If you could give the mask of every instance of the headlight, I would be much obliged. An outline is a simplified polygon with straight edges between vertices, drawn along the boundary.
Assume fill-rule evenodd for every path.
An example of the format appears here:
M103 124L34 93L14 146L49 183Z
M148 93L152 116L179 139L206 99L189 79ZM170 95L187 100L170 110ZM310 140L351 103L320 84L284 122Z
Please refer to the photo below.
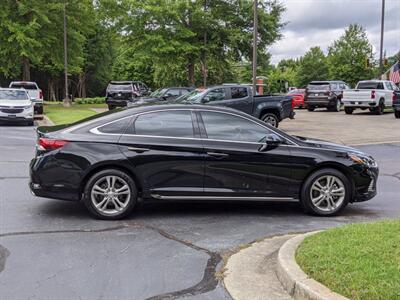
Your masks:
M32 105L27 105L29 106L24 106L23 109L29 109L33 107Z
M356 154L350 153L349 156L350 159L354 162L361 165L365 165L369 167L377 167L377 163L376 162L372 157Z

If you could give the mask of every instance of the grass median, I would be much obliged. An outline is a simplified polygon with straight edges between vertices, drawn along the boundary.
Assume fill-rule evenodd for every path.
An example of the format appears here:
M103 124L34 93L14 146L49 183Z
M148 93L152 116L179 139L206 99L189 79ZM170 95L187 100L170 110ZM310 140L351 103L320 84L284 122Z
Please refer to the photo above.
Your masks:
M321 233L306 238L297 251L296 259L301 268L311 277L330 288L330 289L351 299L374 300L383 300L400 299L400 220L375 222L374 223L350 225L325 231Z
M99 113L92 109L105 109L108 107L104 104L73 104L70 108L63 107L62 103L51 103L47 102L44 106L44 111L47 117L57 125L62 124L67 124L72 123L77 121L94 115Z

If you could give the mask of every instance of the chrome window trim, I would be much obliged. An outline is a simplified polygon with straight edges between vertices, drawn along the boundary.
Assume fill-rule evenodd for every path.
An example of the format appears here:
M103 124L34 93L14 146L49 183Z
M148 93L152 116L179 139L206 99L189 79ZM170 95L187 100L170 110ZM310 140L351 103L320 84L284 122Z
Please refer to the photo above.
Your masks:
M240 141L228 140L223 140L204 138L197 138L165 136L149 135L143 135L120 133L122 134L110 133L104 133L98 130L98 128L105 126L118 121L122 120L126 118L132 118L137 117L141 115L152 113L168 111L177 111L202 112L202 111L226 114L232 115L241 118L245 119L274 133L282 138L290 144L282 144L282 146L295 146L300 147L297 143L293 142L281 135L271 128L269 128L264 125L244 116L229 112L222 111L217 111L209 109L197 109L179 108L174 109L161 109L152 111L148 111L135 114L111 121L101 125L93 128L88 131L92 133L99 135L109 135L146 137L159 138L176 139L209 141L226 142L236 143L255 144L262 145L265 143L255 142ZM323 150L328 150L327 148Z

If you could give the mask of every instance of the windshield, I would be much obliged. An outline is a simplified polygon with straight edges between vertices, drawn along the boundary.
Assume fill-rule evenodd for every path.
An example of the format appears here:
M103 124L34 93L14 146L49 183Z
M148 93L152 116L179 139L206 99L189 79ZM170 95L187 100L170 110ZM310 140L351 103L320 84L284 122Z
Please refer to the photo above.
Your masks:
M308 91L309 90L329 90L329 83L312 83L307 86Z
M29 100L27 93L23 90L0 90L0 100Z
M166 89L158 89L156 90L150 94L150 97L157 97L161 96L165 93Z
M175 100L177 101L175 102L184 103L201 103L201 99L204 94L206 90L202 90L196 89L191 92L181 96Z
M132 85L128 84L130 85L109 85L108 90L125 91L131 91L132 89Z
M294 89L296 90L292 90L288 92L288 95L297 94L303 94L304 92L304 90L302 89Z

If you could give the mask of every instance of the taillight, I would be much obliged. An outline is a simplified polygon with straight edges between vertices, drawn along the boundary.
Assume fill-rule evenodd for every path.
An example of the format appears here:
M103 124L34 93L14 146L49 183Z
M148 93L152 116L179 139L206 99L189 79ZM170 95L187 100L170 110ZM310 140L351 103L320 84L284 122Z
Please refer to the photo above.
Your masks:
M43 151L47 151L54 150L61 148L69 142L64 140L60 140L45 138L39 138L38 143L38 149Z
M371 93L371 99L375 99L375 90L372 90Z
M42 90L39 90L39 99L43 100L43 94Z

